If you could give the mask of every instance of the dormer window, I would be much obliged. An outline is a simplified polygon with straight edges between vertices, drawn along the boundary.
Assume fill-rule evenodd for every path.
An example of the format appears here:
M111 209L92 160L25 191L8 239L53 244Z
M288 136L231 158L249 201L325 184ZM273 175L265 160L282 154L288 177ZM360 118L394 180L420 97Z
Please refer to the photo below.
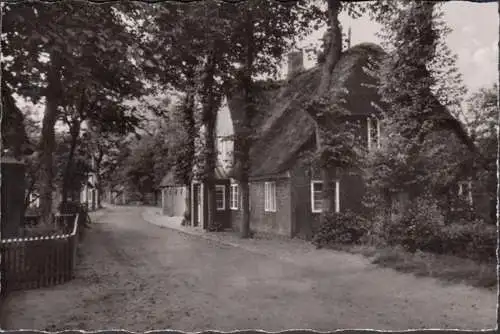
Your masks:
M373 149L377 149L380 148L380 122L378 118L374 117L368 117L367 120L367 146L369 151Z

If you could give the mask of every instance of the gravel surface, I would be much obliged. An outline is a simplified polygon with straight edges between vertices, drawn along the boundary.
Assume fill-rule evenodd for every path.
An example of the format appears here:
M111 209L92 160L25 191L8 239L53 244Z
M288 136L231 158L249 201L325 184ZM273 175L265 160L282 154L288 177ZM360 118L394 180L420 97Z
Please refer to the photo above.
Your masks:
M227 235L230 244L150 224L143 219L143 207L110 207L100 214L98 220L87 234L76 279L68 283L51 288L12 293L3 308L4 329L31 329L55 331L70 329L96 330L101 329L124 329L132 331L167 329L194 331L213 329L226 331L252 328L274 331L295 328L305 328L326 331L344 328L356 328L398 330L414 328L440 328L479 329L494 328L496 323L496 293L461 285L448 285L429 278L421 278L377 267L361 256L328 250L316 250L308 244L300 241L256 240L241 240Z

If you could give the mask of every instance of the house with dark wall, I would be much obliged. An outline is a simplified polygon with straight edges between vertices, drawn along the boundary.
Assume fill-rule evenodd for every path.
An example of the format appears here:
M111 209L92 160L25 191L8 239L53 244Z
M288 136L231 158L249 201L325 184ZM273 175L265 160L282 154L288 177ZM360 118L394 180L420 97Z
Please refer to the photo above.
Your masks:
M310 238L321 211L321 191L322 187L319 171L312 166L308 158L316 147L315 126L314 122L304 109L307 102L315 92L320 80L320 67L315 67L308 70L303 70L302 52L290 54L288 78L275 87L263 92L256 113L253 118L253 128L258 135L250 150L250 206L251 228L256 231L283 235L290 237ZM377 145L379 127L377 116L378 112L373 103L380 103L374 84L374 80L364 69L382 56L382 49L369 43L352 48L344 53L335 70L334 77L338 79L331 86L342 86L350 92L347 99L346 108L353 114L347 120L357 126L356 134L367 147ZM336 211L360 209L363 190L363 185L360 175L353 170L338 176L337 185ZM231 115L234 121L236 135L238 132L238 119L242 110L237 96L233 96L230 103ZM233 206L232 216L233 228L237 229L241 224L241 216L240 207ZM237 184L231 185L230 199L236 197Z
M283 81L261 82L255 113L252 117L252 128L256 131L250 152L250 223L253 231L309 239L318 227L321 205L322 184L319 172L311 163L311 156L316 148L315 124L305 109L306 104L315 92L320 80L320 66L304 70L302 52L294 52L289 55L288 77ZM383 49L373 44L365 43L353 47L344 52L334 71L330 91L346 91L343 106L350 114L343 120L356 127L355 133L360 145L366 152L377 149L381 142L380 114L377 105L381 105L373 70L384 55ZM220 226L238 231L241 225L241 194L235 176L239 166L232 153L235 147L234 137L238 135L243 111L241 96L234 92L218 113L216 130L218 154L216 174L216 205L215 220ZM365 188L361 170L350 169L340 172L336 181L336 194L335 211L340 212L351 210L357 212L364 210L363 199ZM458 121L437 103L433 117L437 120L441 130L440 135L458 143L459 150L470 145L467 135ZM191 185L190 216L192 225L207 228L207 191L203 180L195 177ZM172 181L164 182L164 214L179 215L185 200L186 189ZM457 179L446 183L456 185L454 191L468 194L470 174L464 166L462 171L455 173Z
M190 224L193 226L200 226L207 229L207 222L205 218L208 212L207 201L207 190L206 185L200 176L198 176L202 168L197 162L201 162L200 156L203 149L202 135L203 131L203 126L200 131L200 136L195 140L196 156L193 171L194 176L188 192L188 187L175 178L173 171L167 171L160 185L162 196L162 211L164 215L173 216L184 216L186 208L188 202L186 197L190 195ZM233 130L228 108L226 103L223 103L218 113L216 124L216 141L217 155L215 175L215 186L216 204L215 221L223 228L231 228L230 204L228 195L230 191L230 172L232 168L232 153L233 139L232 141Z
M288 75L287 79L269 86L274 86L260 92L256 113L252 119L252 127L257 134L250 151L250 224L254 231L309 239L317 228L321 211L322 184L319 172L310 162L309 158L316 148L315 124L305 110L305 105L315 92L320 80L320 66L303 71L302 53L290 53ZM377 45L365 43L355 46L344 52L334 70L330 91L342 91L346 92L342 105L350 114L343 120L356 127L354 132L361 147L367 152L380 146L381 133L379 108L381 104L376 85L377 81L372 71L385 54ZM365 191L362 170L351 169L340 172L336 181L336 194L335 211L339 212L349 210L360 213L364 208L362 201ZM458 121L438 104L432 116L447 136L461 143L467 140L465 132ZM237 231L241 225L241 197L237 183L233 180L229 187L229 192L232 228ZM235 94L228 100L236 137L239 130L239 120L242 116L244 102ZM234 169L239 168L236 160Z

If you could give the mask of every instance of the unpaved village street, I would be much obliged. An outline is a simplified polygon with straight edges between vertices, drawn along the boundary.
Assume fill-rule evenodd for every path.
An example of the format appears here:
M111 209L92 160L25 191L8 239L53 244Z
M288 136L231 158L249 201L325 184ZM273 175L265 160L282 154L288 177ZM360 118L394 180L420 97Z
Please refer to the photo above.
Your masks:
M141 207L114 207L106 209L87 234L76 279L57 287L13 293L9 298L3 312L6 329L36 329L54 331L69 329L95 330L100 329L125 329L133 331L144 331L154 329L172 329L188 331L198 331L212 329L227 331L238 329L256 328L272 331L294 328L306 328L324 331L343 328L389 329L436 328L482 329L496 327L496 297L494 292L458 285L452 285L376 267L361 256L327 250L317 250L297 256L297 262L286 261L277 256L260 254L237 247L230 246L148 223L141 218Z

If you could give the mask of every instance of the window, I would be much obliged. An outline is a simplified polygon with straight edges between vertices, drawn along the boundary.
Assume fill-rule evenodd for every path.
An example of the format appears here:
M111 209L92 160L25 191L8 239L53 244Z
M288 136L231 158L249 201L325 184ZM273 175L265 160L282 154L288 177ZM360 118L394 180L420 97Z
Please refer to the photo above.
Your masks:
M322 203L323 205L322 194L323 186L322 181L312 181L311 184L311 198L312 212L316 213L322 211Z
M238 208L239 200L238 202L239 196L239 185L237 184L231 184L230 191L230 208L233 210L238 210Z
M380 148L380 123L378 119L376 118L368 117L367 120L367 140L368 150L371 150L373 148Z
M318 213L322 212L323 208L323 201L322 197L323 187L323 181L311 181L311 209L313 213ZM340 212L340 208L339 185L339 181L335 181L335 212Z
M472 182L470 181L462 181L458 183L458 196L463 199L467 201L471 204L473 203L472 192Z
M276 212L276 186L275 182L265 182L265 211L268 212Z
M216 195L215 193L216 199L216 209L219 210L225 210L225 186L223 185L216 185Z

